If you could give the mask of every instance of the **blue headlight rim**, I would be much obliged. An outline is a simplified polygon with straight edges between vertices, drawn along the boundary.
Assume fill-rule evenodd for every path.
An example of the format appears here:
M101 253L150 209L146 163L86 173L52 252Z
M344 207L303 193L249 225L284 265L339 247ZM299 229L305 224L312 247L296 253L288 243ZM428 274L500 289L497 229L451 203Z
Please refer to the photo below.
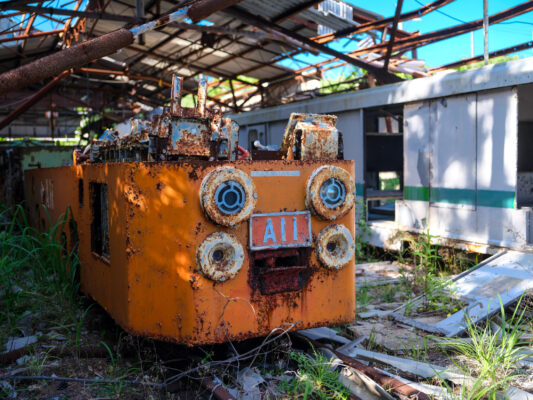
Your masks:
M343 182L339 179L334 177L330 177L321 185L319 193L322 202L327 208L331 209L335 209L341 206L345 202L346 196L346 187ZM335 185L338 189L338 195L336 198L332 199L327 195L328 189L331 185Z
M228 180L221 183L217 188L215 192L215 203L221 212L227 215L232 215L236 214L242 210L245 204L246 198L246 193L244 188L239 182L232 180ZM231 204L227 202L227 196L232 193L236 195L237 200Z

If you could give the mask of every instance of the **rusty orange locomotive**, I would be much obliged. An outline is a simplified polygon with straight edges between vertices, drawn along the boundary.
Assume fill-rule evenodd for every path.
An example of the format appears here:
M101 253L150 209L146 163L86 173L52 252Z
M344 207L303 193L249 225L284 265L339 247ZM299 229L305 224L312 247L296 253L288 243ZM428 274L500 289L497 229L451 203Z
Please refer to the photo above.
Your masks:
M149 122L134 121L130 135L121 138L110 132L91 146L85 154L88 160L80 163L80 154L73 166L32 170L26 173L26 196L32 217L39 222L47 211L56 219L70 206L75 223L69 224L69 243L79 238L81 290L102 305L121 327L134 334L191 345L237 340L263 335L280 326L301 329L353 321L355 313L354 228L354 162L342 160L342 141L333 116L292 114L279 152L255 153L253 160L239 160L238 124L205 108L205 81L199 85L198 106L193 109L180 107L181 79L174 78L171 108Z

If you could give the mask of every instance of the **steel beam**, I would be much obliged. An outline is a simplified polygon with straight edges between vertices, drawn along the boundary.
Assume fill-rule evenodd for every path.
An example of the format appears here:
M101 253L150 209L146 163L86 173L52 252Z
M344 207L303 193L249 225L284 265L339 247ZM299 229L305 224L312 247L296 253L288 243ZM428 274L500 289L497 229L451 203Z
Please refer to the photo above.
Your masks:
M38 101L44 96L52 89L64 78L70 74L70 71L64 71L54 78L34 94L31 98L27 100L23 103L17 108L5 117L0 123L0 130L8 125L19 116Z
M337 38L365 32L376 29L383 29L393 23L395 17L390 17L361 24L355 28L347 28L331 33L318 36L314 38L317 42L323 43ZM418 18L454 1L455 0L437 0L420 8L400 15L398 19L399 21L403 21L411 19Z
M103 20L116 21L136 24L141 22L145 19L123 15L112 14L101 12L93 12L73 10L58 8L34 6L29 6L25 5L23 6L19 6L13 7L13 9L41 14L63 15L73 17L87 18Z
M110 55L134 42L134 37L175 21L182 20L186 17L193 19L206 16L232 4L237 4L240 0L203 0L195 3L191 8L185 7L163 17L130 29L123 28L88 41L83 42L0 75L0 93L6 93L29 85L51 76L58 74L65 70L78 67L99 58Z
M324 45L315 42L306 37L293 32L292 31L281 26L276 25L262 18L249 13L236 7L228 7L224 12L249 24L255 25L261 29L276 31L288 36L313 48L320 52L328 54L343 60L353 65L366 70L372 73L383 83L390 83L402 81L402 79L387 71L385 71L381 68L365 61L345 54L332 49Z
M483 25L483 19L479 19L474 21L432 32L414 37L397 39L392 49L400 51L408 49L414 46L418 47L475 30L480 29ZM495 24L533 10L533 0L529 0L519 5L497 13L489 17L489 24ZM388 41L361 49L356 50L350 53L352 55L360 55L373 52L384 51L388 44Z
M521 44L509 47L502 49L489 53L489 58L497 57L511 53L522 51L528 49L533 48L533 41L529 41ZM480 55L466 59L440 66L440 67L433 68L429 71L433 72L437 72L470 64L484 60L484 55Z
M402 7L403 3L403 0L398 0L395 14L392 26L390 33L390 39L388 44L383 67L384 69L388 69L390 57L392 53L392 50L395 38Z

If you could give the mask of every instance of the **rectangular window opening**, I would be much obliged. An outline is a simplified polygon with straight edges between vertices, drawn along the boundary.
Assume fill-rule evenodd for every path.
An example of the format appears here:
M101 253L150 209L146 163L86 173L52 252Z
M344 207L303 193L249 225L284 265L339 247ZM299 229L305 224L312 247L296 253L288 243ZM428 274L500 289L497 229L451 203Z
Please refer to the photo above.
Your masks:
M79 206L80 208L83 207L84 203L84 183L83 179L79 179L78 182L78 194Z
M91 208L92 215L91 230L91 251L108 260L110 259L109 236L108 198L108 188L107 184L92 182L90 184Z
M365 147L365 196L368 220L395 220L395 201L403 198L403 106L389 106L366 110L364 115Z

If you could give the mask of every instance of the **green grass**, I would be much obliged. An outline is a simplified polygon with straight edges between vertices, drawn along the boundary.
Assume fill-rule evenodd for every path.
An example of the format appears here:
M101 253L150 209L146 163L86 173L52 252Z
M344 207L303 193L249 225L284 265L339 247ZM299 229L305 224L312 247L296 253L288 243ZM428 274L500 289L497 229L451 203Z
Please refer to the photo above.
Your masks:
M280 388L287 396L282 398L293 399L317 399L324 400L329 399L342 400L349 399L350 391L339 382L339 373L332 369L329 361L320 353L314 352L314 357L299 352L291 351L289 354L291 359L297 363L298 367L295 378L288 382L283 382Z
M510 381L524 373L517 369L517 362L527 357L527 354L520 353L521 349L527 346L527 342L520 339L525 331L520 328L524 319L524 310L519 312L521 299L508 320L500 298L501 323L498 330L493 331L488 317L484 327L473 324L467 316L467 323L468 341L450 338L441 345L460 356L459 361L454 361L457 367L467 375L475 376L475 380L470 387L463 386L460 399L480 399L487 398L491 400L497 398L499 392L503 392L510 387ZM455 356L452 360L457 360Z
M21 329L28 330L28 324L47 321L61 325L68 325L78 321L77 312L79 308L79 281L77 277L79 263L76 251L68 252L65 241L67 222L71 215L69 208L59 221L53 222L48 215L48 227L40 231L29 224L23 208L17 205L12 214L6 209L0 212L0 221L5 221L0 230L0 343L4 343L9 336L20 336Z

